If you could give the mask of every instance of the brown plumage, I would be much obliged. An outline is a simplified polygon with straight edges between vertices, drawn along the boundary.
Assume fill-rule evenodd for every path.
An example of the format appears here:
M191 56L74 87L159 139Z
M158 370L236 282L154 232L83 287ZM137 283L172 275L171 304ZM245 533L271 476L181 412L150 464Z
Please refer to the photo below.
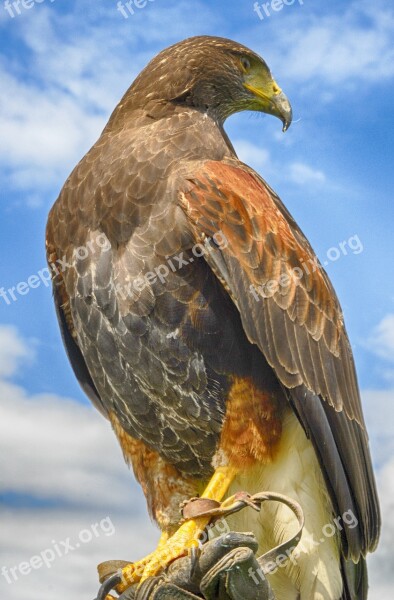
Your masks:
M286 479L285 458L305 447L311 462L301 466L316 485L307 495L308 511L316 505L328 521L351 510L358 522L357 528L345 523L333 541L332 552L339 554L327 575L321 549L305 556L297 569L286 571L287 584L278 577L277 598L342 600L367 597L365 554L376 546L380 524L379 509L352 354L337 296L308 242L273 190L251 169L239 161L222 125L226 117L240 110L260 110L280 117L286 130L291 121L291 106L272 78L266 63L249 49L229 40L205 36L184 41L163 51L142 71L116 108L98 141L74 169L48 216L47 249L50 265L64 259L65 269L52 269L55 303L66 349L80 384L99 410L111 421L126 456L141 483L152 515L166 531L175 530L179 500L199 492L219 464L232 464L246 473L271 473L277 463L278 478ZM289 430L298 428L296 445L284 450ZM312 597L308 570L316 570ZM279 531L282 513L276 513Z

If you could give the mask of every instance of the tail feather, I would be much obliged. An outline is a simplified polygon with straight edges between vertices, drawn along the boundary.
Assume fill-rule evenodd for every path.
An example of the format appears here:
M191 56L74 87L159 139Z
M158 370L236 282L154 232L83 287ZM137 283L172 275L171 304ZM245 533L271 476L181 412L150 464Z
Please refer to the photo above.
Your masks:
M341 567L343 583L343 591L341 600L367 600L368 592L368 577L367 566L365 558L362 556L357 564L353 563L353 561L342 558Z

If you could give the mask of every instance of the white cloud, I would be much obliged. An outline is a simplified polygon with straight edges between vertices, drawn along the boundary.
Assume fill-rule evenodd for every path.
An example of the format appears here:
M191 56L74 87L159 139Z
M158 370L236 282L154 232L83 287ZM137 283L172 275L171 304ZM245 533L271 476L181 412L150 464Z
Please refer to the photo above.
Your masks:
M315 184L320 184L325 183L326 177L324 173L320 170L315 169L311 167L304 163L299 162L295 162L290 165L289 176L290 180L300 185Z
M0 69L0 85L5 92L0 105L0 126L4 142L0 153L7 184L16 189L27 189L42 190L59 186L82 154L87 151L97 138L110 111L114 107L122 92L121 85L126 72L126 58L114 52L112 69L108 59L102 60L106 50L110 54L116 44L108 39L104 40L101 32L92 30L90 37L82 36L76 44L74 40L66 42L58 31L62 24L62 18L57 19L55 10L45 10L44 6L21 21L17 32L29 58L26 65L21 62L17 70L14 64L4 62ZM69 36L67 29L62 34Z
M0 107L0 126L4 143L0 152L6 184L13 188L35 192L28 202L32 207L38 205L37 191L60 186L72 167L97 138L110 112L134 77L152 55L171 40L175 41L181 37L182 23L190 31L189 7L183 2L169 7L151 6L129 20L123 19L113 6L90 11L78 6L70 14L61 14L55 7L42 5L39 9L12 21L13 30L24 50L24 58L18 65L9 59L0 65L0 84L4 92ZM310 87L319 87L322 100L336 97L342 87L355 82L386 80L394 74L392 42L394 27L393 11L386 7L372 7L366 2L354 2L341 13L315 16L314 12L301 9L281 14L281 36L270 36L269 27L264 38L265 48L261 48L261 31L254 44L249 36L251 46L261 50L282 76L304 84L305 93L310 93ZM207 6L198 2L193 5L193 28L213 28L219 17ZM325 176L320 172L302 171L295 164L293 181L308 178L309 183ZM268 157L262 149L251 161L256 166L266 166ZM241 156L250 154L249 149L241 146Z
M96 596L99 586L96 565L110 559L136 560L150 553L157 543L158 533L146 518L142 518L131 509L129 516L116 512L106 510L90 509L86 512L43 508L26 510L8 509L2 511L2 548L0 552L0 585L3 595L9 600L49 600L90 599ZM46 564L42 562L39 567L24 575L19 570L18 566L29 561L35 556L42 556L42 552L47 560ZM61 556L57 555L56 546L59 550Z
M266 168L269 166L270 160L270 156L269 152L266 148L260 147L246 140L242 139L238 139L233 142L234 147L237 153L239 159L243 162L249 165L254 167L255 169Z
M394 540L394 523L393 519L394 509L394 389L385 391L377 390L366 390L362 392L363 407L369 435L372 454L376 467L376 475L382 515L382 532L377 551L368 558L370 586L369 600L391 600L394 586L393 560L392 556Z
M142 492L124 462L120 449L110 426L94 408L54 395L30 395L22 388L2 378L17 374L17 369L23 367L22 361L30 358L30 346L13 327L0 326L0 456L1 490L4 501L2 513L2 543L0 553L0 580L2 589L8 600L34 600L38 597L44 600L78 598L92 598L98 589L95 565L104 560L115 558L134 560L143 556L154 548L159 532L149 521ZM49 549L53 551L56 543L61 550L66 538L70 538L74 551L56 557L50 567L42 566L25 576L16 570L17 581L13 581L11 569ZM1 567L7 567L6 572L13 582L8 584ZM90 532L94 532L89 542L82 542ZM18 497L25 507L18 509ZM95 535L93 527L97 522L99 526ZM109 536L113 524L116 533ZM81 530L89 532L79 538Z
M8 377L15 374L20 364L24 361L29 360L33 357L34 353L33 348L27 346L25 342L20 336L16 328L12 326L0 325L0 378Z
M1 412L0 429L0 441L2 469L2 484L5 489L23 495L60 501L72 504L108 506L124 509L127 502L132 503L138 495L136 487L132 485L132 475L127 476L127 469L110 426L92 407L79 404L71 400L51 395L28 396L22 388L5 381L0 381ZM30 465L21 478L20 465Z
M111 112L137 74L154 54L167 44L172 35L177 40L183 24L189 25L187 4L182 2L169 7L154 6L148 7L138 15L126 21L117 12L116 5L87 11L85 7L75 6L72 12L64 15L54 7L41 5L39 8L12 20L13 33L24 52L17 65L14 61L3 61L0 65L0 85L3 91L0 107L0 128L3 142L0 153L5 183L13 189L41 191L60 186L74 165L97 139ZM209 8L197 2L194 6L195 15L193 27L197 28L207 22L214 23L214 18ZM143 26L130 28L132 24L141 23L137 17L144 17ZM37 205L37 200L33 198L29 205Z
M0 153L3 167L10 168L11 172L7 182L17 189L44 189L56 184L61 175L65 176L64 171L70 168L83 147L86 151L94 141L104 122L103 118L89 113L65 94L55 90L44 91L35 85L22 82L0 69L0 85L8 91L8 97L2 107L0 115L0 126L5 142Z
M391 458L378 474L378 487L380 495L383 525L382 533L379 546L377 552L371 556L369 560L370 590L369 600L391 600L394 587L393 556L394 530L394 522L393 518L394 510L394 458ZM394 403L394 393L392 393L391 402Z
M377 355L391 362L394 362L394 314L387 314L375 328L369 340L371 349L375 351Z
M376 476L382 515L382 527L381 538L376 552L369 557L370 600L391 600L394 587L394 577L392 552L394 541L394 523L393 519L394 509L394 389L389 390L363 390L362 395L364 413L369 435L372 454L376 468Z
M364 412L372 447L373 457L375 462L379 468L387 462L390 457L394 457L394 390L363 390L362 396Z
M313 187L317 185L326 183L327 179L323 171L314 168L303 162L294 162L286 166L273 159L267 149L243 139L234 140L234 147L240 160L253 168L258 172L262 172L266 180L286 179L301 186L306 186ZM285 178L283 173L288 173Z
M375 82L379 83L394 77L394 12L390 5L379 1L372 3L365 0L354 0L350 3L338 3L329 13L320 7L305 6L291 11L283 11L281 15L281 35L278 36L272 19L272 30L265 30L264 39L261 43L261 24L256 37L256 46L281 75L282 79L287 78L304 87L306 93L310 93L309 83L313 89L319 88L325 94L327 87L335 92L335 97L350 85Z
M373 329L372 333L364 345L367 350L371 351L384 361L379 366L379 373L385 380L391 384L394 384L394 313L389 313L383 317L376 327Z

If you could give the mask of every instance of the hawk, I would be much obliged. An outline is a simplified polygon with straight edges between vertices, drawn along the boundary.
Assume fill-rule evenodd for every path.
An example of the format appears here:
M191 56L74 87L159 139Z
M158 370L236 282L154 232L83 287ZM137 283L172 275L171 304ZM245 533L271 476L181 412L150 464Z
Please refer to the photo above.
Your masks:
M145 495L150 513L163 531L159 546L150 556L123 568L124 581L136 582L158 572L175 555L184 555L208 519L196 518L179 525L179 502L196 494L219 501L238 490L272 490L293 497L303 508L306 518L299 556L280 567L269 579L278 600L359 600L367 598L366 554L376 547L380 526L379 506L353 358L337 296L309 243L277 195L257 173L239 160L223 126L226 117L246 109L278 116L286 131L292 120L291 106L262 58L245 46L224 38L201 36L184 40L160 52L137 77L115 109L97 142L73 170L50 212L46 236L47 254L53 277L54 300L63 340L75 374L88 397L110 423ZM262 518L252 511L232 517L232 528L255 531L262 553L285 539L297 525L287 506L270 504Z

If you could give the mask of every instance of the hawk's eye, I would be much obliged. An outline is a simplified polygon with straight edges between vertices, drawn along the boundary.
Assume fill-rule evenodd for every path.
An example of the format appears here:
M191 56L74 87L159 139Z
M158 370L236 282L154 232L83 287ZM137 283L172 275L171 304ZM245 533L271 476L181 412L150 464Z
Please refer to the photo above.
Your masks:
M250 70L251 66L249 59L245 57L242 57L240 60L241 65L243 70L246 72Z

